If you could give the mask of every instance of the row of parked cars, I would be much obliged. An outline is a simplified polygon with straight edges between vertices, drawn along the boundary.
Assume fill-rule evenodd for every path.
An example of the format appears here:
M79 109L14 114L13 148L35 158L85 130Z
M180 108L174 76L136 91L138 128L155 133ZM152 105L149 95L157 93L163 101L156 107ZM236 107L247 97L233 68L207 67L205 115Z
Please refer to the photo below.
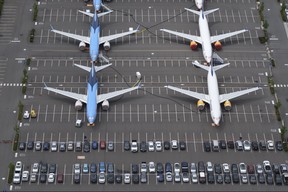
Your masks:
M275 141L275 143L271 140L263 141L265 140L260 140L259 142L255 141L243 140L245 141L239 140L235 141L227 141L227 142L224 140L212 140L212 142L208 141L204 141L203 144L204 150L207 152L213 151L215 152L219 152L222 148L222 150L226 150L227 148L231 149L235 149L238 151L252 151L250 150L256 151L260 151L258 150L265 151L275 151L275 149L278 151L283 151L283 143L280 141Z
M147 183L148 175L156 175L157 181L161 183L165 181L167 182L186 183L216 183L220 184L239 183L262 184L266 183L270 185L274 184L279 185L283 184L288 185L288 168L287 164L272 164L266 160L259 164L246 164L242 162L238 164L234 163L233 164L223 163L224 164L199 161L198 163L179 162L173 163L167 162L165 163L143 162L139 164L132 164L129 171L116 170L114 164L110 162L106 163L101 161L99 164L93 163L89 164L87 163L81 164L77 163L73 165L73 181L76 185L80 183L82 175L88 175L91 183L123 183L127 184L131 183L138 184L139 182L143 183ZM57 171L56 164L38 163L34 163L31 168L31 171L23 170L22 162L16 161L13 183L18 184L21 182L26 182L30 180L31 183L39 181L41 183L63 183L64 178L64 174Z

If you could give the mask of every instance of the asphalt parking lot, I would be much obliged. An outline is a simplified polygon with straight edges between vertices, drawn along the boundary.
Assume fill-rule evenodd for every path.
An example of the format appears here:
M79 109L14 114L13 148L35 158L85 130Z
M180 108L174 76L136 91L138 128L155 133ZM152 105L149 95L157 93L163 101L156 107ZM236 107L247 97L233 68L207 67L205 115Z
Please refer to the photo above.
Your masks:
M56 163L58 173L63 173L65 177L63 184L54 183L24 182L10 186L11 191L77 191L81 190L94 191L183 191L187 190L200 191L286 191L287 186L281 186L256 183L256 185L239 183L223 184L193 184L190 178L188 183L180 182L159 182L155 173L148 173L147 183L133 184L116 183L92 184L90 180L91 173L86 174L82 173L79 185L73 182L73 164L113 162L118 173L131 172L131 165L143 162L189 162L210 161L214 163L245 163L254 165L265 160L279 164L288 163L285 152L276 150L268 151L239 151L227 148L217 152L205 152L202 142L215 140L234 141L238 140L261 141L280 141L279 127L275 114L274 106L275 102L269 90L267 77L270 73L270 66L264 46L260 44L258 38L261 34L259 15L254 1L249 0L232 1L228 0L206 1L206 9L220 8L208 17L211 34L219 34L248 28L248 32L221 41L223 49L216 53L231 65L217 72L220 93L227 93L259 86L262 89L231 101L233 106L231 111L222 110L222 118L219 127L212 127L209 106L202 112L197 111L196 100L167 89L166 84L207 94L207 73L191 64L195 60L203 61L201 47L194 51L190 50L188 41L162 32L158 29L165 28L195 35L199 35L197 15L184 11L184 7L196 9L192 0L114 0L105 4L115 11L100 19L101 35L108 35L126 31L131 27L135 28L140 24L140 33L111 41L111 51L102 51L113 65L97 74L99 82L99 93L105 93L133 86L137 80L135 75L138 71L142 74L141 89L110 100L110 109L104 112L99 105L96 126L87 126L85 105L81 111L74 110L75 101L43 89L45 83L50 87L85 94L89 74L73 66L74 63L89 66L89 51L81 52L78 48L79 42L50 32L51 26L56 29L82 35L89 35L90 18L82 15L77 10L93 9L79 0L42 0L39 5L38 21L32 25L37 30L33 44L28 45L26 52L32 60L28 70L28 82L26 95L22 97L25 110L35 109L38 113L36 118L23 119L20 129L20 141L26 143L30 141L53 142L83 141L85 137L90 141L113 141L115 147L113 151L97 149L88 153L72 151L59 152L29 150L17 151L14 156L14 161L22 161L24 170L31 170L31 165L36 162ZM185 150L163 150L159 152L142 152L134 153L124 150L122 143L126 140L146 141L184 141L187 145ZM7 70L11 58L0 57L0 95L23 85L12 81L5 81L5 77L13 72ZM4 7L11 15L11 19L7 20L8 24L12 22L13 15L19 7ZM75 128L76 119L83 119L82 128ZM12 61L19 64L23 64L21 55ZM8 41L2 36L0 43ZM287 84L274 86L285 88ZM8 35L9 41L16 38Z

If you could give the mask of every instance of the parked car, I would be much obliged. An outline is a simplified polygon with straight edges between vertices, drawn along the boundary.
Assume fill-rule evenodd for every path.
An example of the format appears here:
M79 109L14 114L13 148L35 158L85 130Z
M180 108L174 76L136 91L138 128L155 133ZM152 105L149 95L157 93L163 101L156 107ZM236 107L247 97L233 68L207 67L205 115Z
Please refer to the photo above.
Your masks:
M155 173L155 163L153 162L149 162L149 167L148 165L149 169L150 174L151 173Z
M180 150L184 151L182 150L186 150L186 143L184 141L181 141L179 142Z
M255 175L253 174L249 174L249 180L250 184L254 184L252 185L257 184L257 179Z
M267 147L269 151L275 150L274 149L274 142L272 140L268 140L267 143Z
M59 147L59 151L64 152L66 151L66 143L64 142L60 142Z
M27 146L28 151L29 150L33 150L34 148L34 141L28 141Z
M83 152L87 152L85 153L90 152L90 143L86 140L85 139L83 146Z
M245 139L243 143L244 149L244 151L250 151L251 149L251 145L250 141L246 140Z
M95 150L99 149L98 148L98 142L96 141L92 141L92 145L91 143L92 147L92 149Z
M34 163L32 166L32 173L38 173L39 171L39 163Z
M113 141L108 141L108 148L107 146L108 150L109 151L114 151L114 145Z
M282 141L276 141L275 144L276 150L281 151L283 150L283 146Z
M171 143L171 148L174 150L178 149L178 144L177 140L172 140Z
M153 141L149 141L148 144L148 150L149 152L153 152L155 150L154 143Z
M164 149L166 150L170 150L170 142L168 141L164 141Z
M263 165L264 171L267 175L267 173L272 173L272 169L271 165L269 161L265 160L264 162L263 160Z
M130 149L130 142L126 140L125 140L123 144L124 145L124 149L125 151L129 151Z
M259 146L260 150L265 151L266 151L267 148L266 143L266 142L262 140L259 142Z
M23 150L22 151L26 149L26 143L24 142L19 142L19 148L18 146L19 150Z
M157 151L159 151L157 152L162 151L162 143L160 141L156 141L155 144L156 148L155 146L156 150Z
M234 149L235 146L233 141L227 141L227 145L229 149Z
M216 163L215 165L214 163L214 170L216 174L222 174L222 169L220 164Z
M210 152L211 150L211 145L209 141L204 141L203 145L204 147L205 152Z
M35 148L36 151L41 151L42 147L42 145L41 141L36 141Z
M227 148L225 140L220 140L219 143L220 148L222 149L226 149Z
M246 164L242 162L242 163L239 164L239 166L240 174L246 174L247 172L247 168Z
M223 172L226 173L230 173L230 171L229 164L227 163L223 163L222 167L223 165ZM224 180L225 180L225 179L224 178Z
M68 150L69 151L73 151L74 149L74 142L72 141L68 141L67 151Z
M126 184L130 184L131 180L131 178L130 173L125 173L124 176L124 183Z
M101 140L100 143L100 149L105 150L106 148L106 142L103 140Z
M22 174L22 182L28 182L29 180L29 171L25 170L27 171L23 171Z
M146 152L147 150L147 143L144 141L143 140L140 144L140 151L142 152Z
M243 151L243 147L244 149L243 144L241 140L237 140L235 143L236 149L238 151Z
M257 141L253 141L252 140L251 145L253 151L258 151L259 149L259 147Z
M58 149L57 142L56 141L52 141L51 144L51 150L52 152L56 152Z

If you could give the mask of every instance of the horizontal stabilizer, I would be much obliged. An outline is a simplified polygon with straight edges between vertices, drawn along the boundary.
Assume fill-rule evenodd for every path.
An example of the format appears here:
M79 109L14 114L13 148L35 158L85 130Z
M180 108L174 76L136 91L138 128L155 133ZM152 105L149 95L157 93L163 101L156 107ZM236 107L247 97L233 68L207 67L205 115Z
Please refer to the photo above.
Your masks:
M213 60L213 65L216 66L214 65L219 65L224 63L223 59L217 54L214 52L213 52L212 56Z
M220 9L218 8L215 9L204 11L204 15L207 15L216 11Z
M112 65L112 63L109 64L100 66L95 66L95 71L98 72ZM92 67L89 67L77 64L74 64L75 66L80 68L88 72L90 72L91 68Z
M186 8L184 8L186 11L191 12L200 16L201 12L199 11L194 10Z
M193 63L192 61L192 64L203 69L207 71L209 71L209 67L199 63L196 59Z

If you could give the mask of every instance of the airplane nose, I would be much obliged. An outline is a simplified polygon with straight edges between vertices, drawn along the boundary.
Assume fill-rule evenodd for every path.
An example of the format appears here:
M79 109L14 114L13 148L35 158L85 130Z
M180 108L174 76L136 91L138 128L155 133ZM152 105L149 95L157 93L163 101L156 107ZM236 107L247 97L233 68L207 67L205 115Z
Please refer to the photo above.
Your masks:
M95 117L91 116L88 118L88 120L89 124L93 124L95 120Z
M97 11L101 10L100 9L100 5L99 4L95 5L96 12Z

